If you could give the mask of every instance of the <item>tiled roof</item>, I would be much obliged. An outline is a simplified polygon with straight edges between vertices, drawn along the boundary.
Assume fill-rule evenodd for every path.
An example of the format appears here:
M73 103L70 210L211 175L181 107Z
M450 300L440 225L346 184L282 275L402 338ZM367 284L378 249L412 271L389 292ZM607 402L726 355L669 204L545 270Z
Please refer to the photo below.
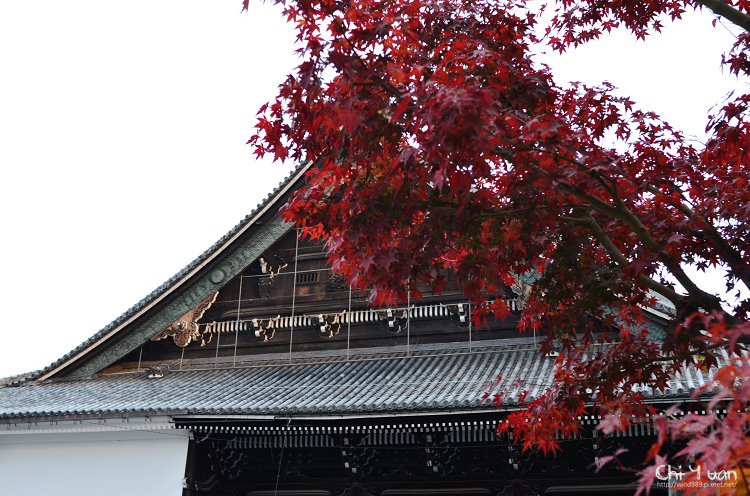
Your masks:
M28 383L15 387L4 388L0 397L0 419L37 418L84 415L123 415L175 413L221 415L291 415L316 416L449 411L492 407L481 404L480 397L489 380L501 374L506 387L529 390L533 398L551 384L555 359L540 355L528 338L475 342L469 352L468 343L411 346L408 357L405 348L375 348L351 353L348 360L340 352L314 353L292 356L267 356L253 366L234 366L206 363L183 364L183 370L169 370L161 378L149 378L145 372L41 383ZM707 381L707 375L696 370L686 372L664 392L646 392L654 400L684 397Z
M32 380L42 376L93 344L143 309L167 291L175 284L208 259L247 225L251 222L253 218L269 204L273 202L281 189L301 171L309 167L309 163L302 163L290 173L288 177L283 181L249 214L226 234L189 264L121 315L95 334L65 355L46 367L36 372L24 375L19 381Z

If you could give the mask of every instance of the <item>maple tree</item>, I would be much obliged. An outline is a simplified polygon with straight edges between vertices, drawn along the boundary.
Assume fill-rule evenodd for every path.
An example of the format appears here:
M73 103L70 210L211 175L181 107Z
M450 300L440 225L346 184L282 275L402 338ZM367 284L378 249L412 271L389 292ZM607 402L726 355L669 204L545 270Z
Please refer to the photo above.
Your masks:
M642 392L645 387L661 389L686 365L714 371L713 381L694 393L693 399L707 409L707 415L660 415L655 422L659 435L641 479L641 490L649 488L667 440L684 439L686 447L677 456L693 456L708 470L741 469L750 463L747 404L750 399L750 366L746 356L749 298L730 306L685 273L684 266L725 268L727 291L750 286L750 167L749 93L732 97L707 118L708 141L694 144L654 113L640 109L611 86L559 85L545 66L534 62L534 48L546 43L558 51L595 40L604 32L622 25L640 38L660 29L664 18L676 20L688 9L702 6L743 30L722 61L731 72L743 77L750 69L750 0L622 0L558 0L543 27L533 5L522 0L291 0L284 3L284 16L297 27L302 62L281 87L277 99L261 109L256 135L249 140L259 155L315 161L307 187L295 194L284 213L310 236L326 238L334 269L344 274L354 287L368 290L376 304L389 304L428 290L439 294L451 273L473 304L476 324L509 314L503 296L519 275L536 274L521 320L521 329L545 329L541 353L560 348L554 388L529 401L500 427L524 439L524 446L557 451L555 433L570 434L581 428L576 418L593 407L602 415L601 429L608 433L657 414ZM655 304L655 294L677 308L661 339L650 334L641 309ZM500 390L492 397L500 406L505 398Z

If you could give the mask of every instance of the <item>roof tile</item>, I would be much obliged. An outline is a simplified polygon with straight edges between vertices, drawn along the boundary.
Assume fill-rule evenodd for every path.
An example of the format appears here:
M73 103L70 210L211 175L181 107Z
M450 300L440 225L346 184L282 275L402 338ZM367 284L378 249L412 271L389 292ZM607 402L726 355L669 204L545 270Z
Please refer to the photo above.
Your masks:
M253 367L191 369L172 371L160 378L148 378L146 373L111 375L88 379L31 383L5 388L0 396L0 419L53 417L63 415L101 415L122 413L186 411L192 414L305 415L355 414L440 410L483 407L491 409L491 405L482 405L480 399L488 380L499 375L503 383L514 390L514 399L504 405L512 408L522 388L529 390L534 398L553 382L554 358L542 356L523 338L475 343L470 354L466 343L412 346L409 357L400 349L352 353L349 361L343 355L336 361L322 360L314 354L307 354L304 361L298 355L290 364L288 358L264 359L262 365ZM707 375L696 369L679 376L665 392L647 391L648 395L657 399L684 396L706 381ZM685 379L689 373L696 377L690 385Z

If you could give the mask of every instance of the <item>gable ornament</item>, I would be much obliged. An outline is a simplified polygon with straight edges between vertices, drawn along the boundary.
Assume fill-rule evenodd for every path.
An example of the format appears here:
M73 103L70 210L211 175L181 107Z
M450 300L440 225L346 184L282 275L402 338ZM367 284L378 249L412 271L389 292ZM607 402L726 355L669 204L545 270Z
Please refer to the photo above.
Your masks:
M218 295L218 291L216 291L192 309L186 313L169 326L152 337L150 341L156 341L164 339L171 336L178 347L186 347L193 340L198 340L200 336L198 321L215 301Z

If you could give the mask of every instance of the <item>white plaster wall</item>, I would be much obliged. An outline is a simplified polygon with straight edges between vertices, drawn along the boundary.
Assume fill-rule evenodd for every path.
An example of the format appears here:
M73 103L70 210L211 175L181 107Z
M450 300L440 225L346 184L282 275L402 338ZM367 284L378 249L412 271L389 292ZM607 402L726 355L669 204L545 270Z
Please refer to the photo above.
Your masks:
M0 495L7 496L103 496L178 496L182 494L182 480L184 476L188 442L188 434L183 430L165 429L150 431L122 429L114 432L83 432L4 435L0 436Z

